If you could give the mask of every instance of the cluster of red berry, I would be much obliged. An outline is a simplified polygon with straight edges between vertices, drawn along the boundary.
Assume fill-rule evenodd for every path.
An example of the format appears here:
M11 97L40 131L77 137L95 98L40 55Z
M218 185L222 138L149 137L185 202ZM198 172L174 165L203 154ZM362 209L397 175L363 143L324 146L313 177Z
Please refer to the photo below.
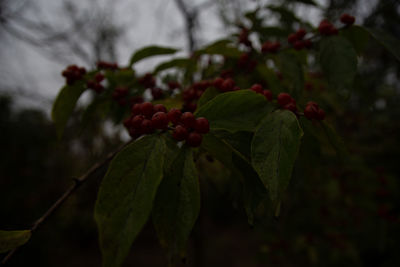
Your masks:
M305 29L299 28L296 32L289 35L287 39L289 44L291 44L295 50L303 50L301 49L306 48L308 49L312 47L312 43L310 39L304 39L304 38L307 33Z
M88 88L93 90L97 93L100 93L104 91L104 88L102 84L101 83L104 79L105 78L103 74L99 72L95 75L93 80L88 80L86 84Z
M279 95L278 93L277 100L278 104L284 109L290 110L291 111L295 113L297 112L296 100L293 98L292 98L290 94L286 93L280 93Z
M355 20L355 17L350 15L346 13L341 15L340 20L343 24L350 26L350 25L354 24Z
M69 85L71 85L76 81L82 79L83 77L86 73L86 69L82 67L79 67L75 65L69 65L62 73L62 77L63 75L66 79L66 83Z
M129 90L127 87L123 86L119 86L115 88L112 94L112 98L116 101L118 102L118 104L122 106L127 104L127 100L126 97L128 96Z
M115 70L119 68L117 64L116 63L112 63L104 61L98 61L97 64L97 68L100 69L104 69Z
M179 110L174 108L167 112L167 110L164 105L158 104L154 105L148 101L143 103L133 105L131 109L131 116L124 121L124 125L128 130L132 138L136 138L144 134L149 134L153 133L157 130L161 130L164 131L169 129L173 130L172 135L175 140L180 141L185 141L188 146L195 147L201 146L202 138L202 134L205 134L209 132L209 123L207 119L202 117L196 119L192 112L185 112L183 113ZM172 127L168 126L171 122Z

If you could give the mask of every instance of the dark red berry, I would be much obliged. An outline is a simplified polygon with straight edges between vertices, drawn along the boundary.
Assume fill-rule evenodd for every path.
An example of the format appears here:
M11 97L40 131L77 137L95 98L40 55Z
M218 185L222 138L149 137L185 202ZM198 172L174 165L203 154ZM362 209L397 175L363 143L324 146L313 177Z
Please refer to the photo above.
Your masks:
M344 24L349 25L347 26L354 24L355 20L355 17L345 13L346 14L342 14L340 18L340 21Z
M262 93L268 101L272 101L273 97L272 92L269 90L264 90Z
M292 98L288 93L280 93L279 95L278 93L277 100L279 105L282 106L282 107L291 102Z
M167 114L169 121L170 121L175 125L177 125L180 121L180 119L182 115L181 111L175 108L172 108Z
M293 112L296 112L297 110L296 104L292 102L289 103L283 106L284 109L289 110Z
M101 73L97 73L94 78L95 78L95 81L99 83L104 80L104 75Z
M307 105L304 110L304 115L307 119L311 120L316 118L318 110L314 105Z
M200 146L200 145L202 141L202 135L196 132L191 132L186 139L186 144L191 147L196 147Z
M162 98L163 96L163 92L161 88L157 88L156 86L156 88L152 88L151 91L152 96L154 100L157 100Z
M154 113L154 111L153 104L149 102L145 102L141 104L140 103L141 111L141 115L142 113L145 117L150 118L151 118Z
M295 34L298 40L302 40L306 34L306 30L301 28L297 30Z
M249 89L257 93L262 94L263 90L262 86L259 84L255 84Z
M153 115L151 120L155 129L166 129L168 125L169 121L166 113L164 112L158 112Z
M218 89L221 89L222 85L224 81L224 79L220 77L216 78L213 82L213 86Z
M196 120L194 114L190 112L186 112L184 113L183 113L180 119L184 126L188 128L193 128Z
M225 92L232 91L235 85L235 82L230 78L227 79L223 81L225 82L222 83L221 88L220 88L222 92Z
M333 24L331 23L327 20L324 20L320 22L318 29L319 33L323 35L329 35L333 34L330 32L332 32L332 28L334 28Z
M141 104L137 103L138 104L134 104L131 109L132 116L133 115L138 115L142 113Z
M290 34L288 37L288 41L290 44L294 44L298 39L298 36L294 33Z
M131 119L131 126L137 129L141 128L142 124L142 123L145 119L146 118L142 115L137 115Z
M130 117L126 118L123 122L123 124L126 128L130 129L128 128L132 127L132 117Z
M293 48L296 50L300 50L304 48L304 42L301 40L296 41L293 45Z
M158 112L162 112L167 113L167 110L165 106L161 104L155 104L153 108L155 113Z
M316 118L319 120L323 120L325 117L325 111L323 109L319 108L318 111Z
M173 138L178 141L182 141L186 139L188 135L188 130L184 127L180 125L177 125L174 130L172 136L173 134Z
M154 127L152 121L148 119L144 119L142 122L141 127L141 131L145 134L150 134L154 132Z
M196 119L195 123L194 128L197 133L205 134L209 132L209 123L207 119L203 117L200 117Z

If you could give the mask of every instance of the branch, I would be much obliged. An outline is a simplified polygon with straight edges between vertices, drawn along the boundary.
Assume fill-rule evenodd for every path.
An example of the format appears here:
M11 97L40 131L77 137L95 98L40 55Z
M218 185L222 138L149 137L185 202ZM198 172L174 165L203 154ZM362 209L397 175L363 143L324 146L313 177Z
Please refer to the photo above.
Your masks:
M190 11L186 5L183 0L175 0L177 6L181 12L184 18L185 22L186 32L186 36L188 41L189 51L191 53L195 50L196 46L195 42L194 33L195 24L197 17L197 12L196 10Z
M84 174L78 178L74 179L74 184L69 187L64 193L41 217L36 220L30 229L32 233L38 229L53 213L55 211L60 207L69 196L73 193L84 183L97 171L109 163L115 155L129 144L132 142L129 142L119 147L115 152L113 152L108 154L106 158L102 161L95 164ZM2 260L1 265L5 264L12 256L18 249L18 247L9 252Z

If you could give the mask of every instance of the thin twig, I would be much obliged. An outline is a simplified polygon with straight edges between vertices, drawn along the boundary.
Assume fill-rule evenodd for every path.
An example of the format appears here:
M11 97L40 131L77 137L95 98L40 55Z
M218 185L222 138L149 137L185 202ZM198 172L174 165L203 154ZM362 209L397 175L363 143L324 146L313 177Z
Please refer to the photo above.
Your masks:
M87 172L78 178L74 179L74 184L69 187L64 193L41 217L36 220L30 229L31 233L38 229L38 227L44 223L53 213L56 210L60 207L69 196L73 193L97 171L104 166L109 163L114 156L131 142L123 145L113 152L108 154L106 158L103 161L95 163ZM0 265L2 265L6 263L18 249L18 247L10 251L3 259Z

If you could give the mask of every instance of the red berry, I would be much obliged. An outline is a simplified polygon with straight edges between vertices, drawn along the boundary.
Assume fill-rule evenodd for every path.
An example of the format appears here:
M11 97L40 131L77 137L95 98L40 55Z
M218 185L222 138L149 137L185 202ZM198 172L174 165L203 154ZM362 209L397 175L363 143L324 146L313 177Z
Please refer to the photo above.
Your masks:
M142 115L137 115L131 119L131 126L137 129L140 129L143 121L145 120L145 117Z
M298 39L298 38L297 34L293 33L288 36L288 41L290 44L294 44Z
M153 104L149 102L145 102L140 105L141 109L141 115L142 113L145 117L150 118L151 118L154 113L154 111Z
M259 84L255 84L249 89L257 93L262 94L263 90L262 86Z
M170 121L175 125L177 125L180 121L180 119L182 115L181 111L175 108L172 108L167 114L167 116L169 120Z
M190 146L191 147L196 147L200 146L200 145L202 141L202 135L196 132L191 132L186 139L186 144Z
M166 113L164 112L158 112L153 115L151 120L155 129L166 129L168 125L169 121Z
M231 78L229 78L225 80L222 84L220 90L221 88L221 91L225 92L232 91L233 87L234 89L235 83Z
M345 13L346 14L342 14L340 18L340 21L345 24L347 25L351 25L354 24L355 20L355 17Z
M186 103L184 106L184 110L186 111L193 112L191 113L195 112L196 108L197 110L197 104L192 102L190 103Z
M184 112L186 113L183 113L180 119L184 126L188 128L193 128L195 124L196 119L195 118L193 114L194 113L188 112Z
M298 40L299 40L303 39L306 34L306 33L305 29L300 28L300 29L297 30L295 34Z
M332 28L334 28L334 27L328 20L324 20L320 22L318 29L319 33L323 35L331 35Z
M137 103L138 104L134 104L131 109L132 115L138 115L142 113L141 106L141 104Z
M283 106L284 109L289 110L293 112L296 112L297 110L296 104L292 102L289 103Z
M288 93L280 93L279 95L278 93L277 100L279 105L282 106L282 107L291 102L292 98Z
M195 123L194 128L197 133L205 134L209 132L209 123L207 119L203 117L200 117L196 119Z
M156 88L152 88L151 91L152 96L154 100L157 100L162 98L163 96L163 92L161 88L157 88L156 86Z
M218 89L221 89L222 85L224 81L224 79L220 77L216 78L213 82L213 86Z
M182 141L186 139L188 135L188 130L184 127L180 125L177 125L174 130L173 133L173 138L178 141Z
M269 90L264 90L262 93L268 101L272 101L273 97L272 92Z
M141 127L141 131L145 134L150 134L154 132L154 127L152 121L148 119L144 119L142 122Z
M312 120L310 119L315 119L317 115L318 109L313 105L306 105L305 109L304 110L304 115L307 119Z
M153 108L155 113L158 112L162 112L167 113L167 110L164 105L160 104L155 104Z
M133 127L132 126L132 117L130 117L126 118L123 122L123 125L127 128Z

